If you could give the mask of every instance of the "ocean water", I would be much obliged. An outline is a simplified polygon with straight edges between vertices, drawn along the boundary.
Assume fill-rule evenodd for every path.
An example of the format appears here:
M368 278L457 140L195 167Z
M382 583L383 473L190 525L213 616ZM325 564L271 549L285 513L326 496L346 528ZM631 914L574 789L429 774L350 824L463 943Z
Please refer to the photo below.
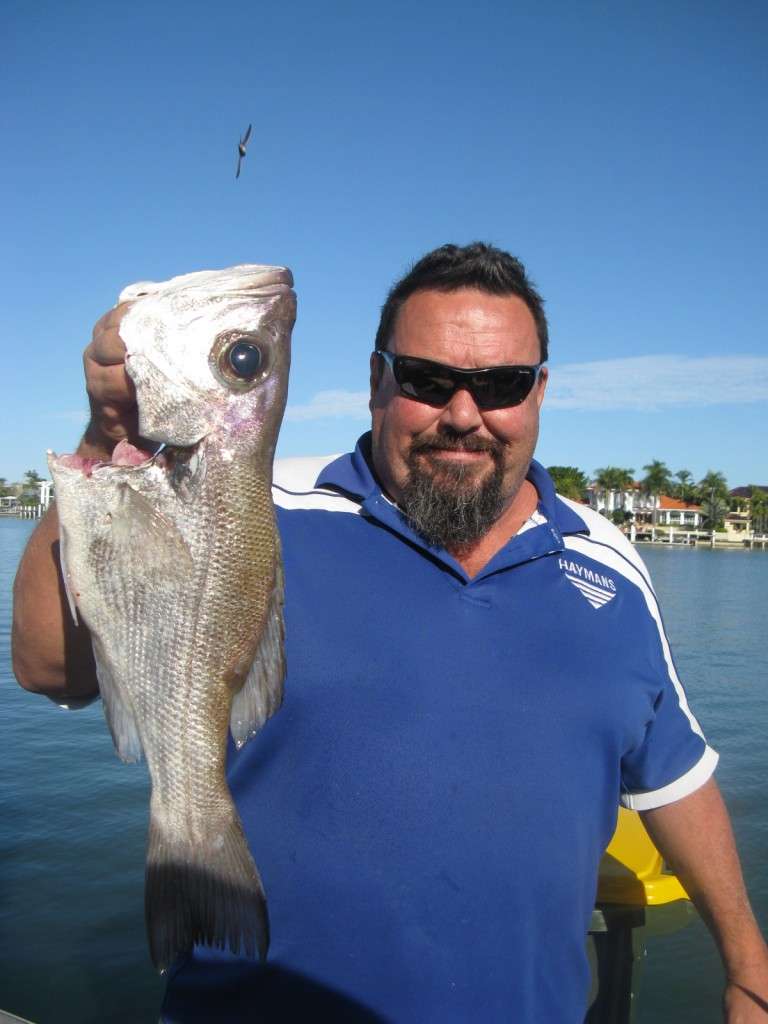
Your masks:
M12 679L9 650L11 586L18 560L34 523L4 518L0 522L0 712L2 724L2 782L0 796L0 1007L41 1024L138 1024L155 1021L163 987L148 961L143 924L143 871L149 784L144 766L125 766L116 759L99 704L79 712L65 713L44 698L23 692ZM768 928L768 810L765 799L768 665L768 552L651 548L641 548L659 593L677 665L694 711L722 760L717 776L730 808L752 901L764 930ZM722 973L712 941L699 919L680 931L649 938L641 969L636 1024L706 1024L718 1021Z

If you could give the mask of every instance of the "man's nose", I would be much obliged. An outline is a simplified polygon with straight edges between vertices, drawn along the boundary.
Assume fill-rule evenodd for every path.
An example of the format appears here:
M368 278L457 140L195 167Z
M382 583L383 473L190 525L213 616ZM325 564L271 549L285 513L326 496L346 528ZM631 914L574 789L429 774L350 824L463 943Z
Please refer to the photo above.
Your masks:
M482 416L470 392L464 388L458 388L444 408L440 417L440 423L445 426L449 426L458 432L465 433L479 427L482 423Z

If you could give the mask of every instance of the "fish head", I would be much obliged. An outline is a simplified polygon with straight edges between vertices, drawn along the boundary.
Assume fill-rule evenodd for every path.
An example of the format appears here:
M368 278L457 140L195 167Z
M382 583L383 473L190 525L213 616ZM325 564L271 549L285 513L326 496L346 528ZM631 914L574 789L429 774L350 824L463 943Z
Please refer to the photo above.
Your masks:
M256 448L272 456L286 400L290 354L291 331L296 315L296 300L291 273L287 268L245 264L221 270L190 273L159 284L144 282L123 290L120 300L135 300L121 322L120 332L126 347L126 370L135 386L141 436L168 446L187 448L210 436L233 456Z

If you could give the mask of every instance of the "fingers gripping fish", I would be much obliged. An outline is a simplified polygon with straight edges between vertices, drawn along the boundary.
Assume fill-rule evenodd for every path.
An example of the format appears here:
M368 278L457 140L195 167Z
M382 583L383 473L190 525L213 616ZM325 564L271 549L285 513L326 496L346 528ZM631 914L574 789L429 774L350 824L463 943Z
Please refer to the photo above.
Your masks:
M281 704L283 674L282 567L271 493L272 461L287 390L291 331L297 310L291 275L286 268L246 265L185 275L161 284L135 285L120 297L137 299L121 322L128 373L135 384L141 436L165 445L155 456L121 441L109 465L69 455L49 457L60 523L63 572L73 607L90 628L106 718L119 756L129 762L145 754L152 784L145 895L150 955L161 971L198 941L265 956L269 937L265 894L224 777L228 727L240 747Z

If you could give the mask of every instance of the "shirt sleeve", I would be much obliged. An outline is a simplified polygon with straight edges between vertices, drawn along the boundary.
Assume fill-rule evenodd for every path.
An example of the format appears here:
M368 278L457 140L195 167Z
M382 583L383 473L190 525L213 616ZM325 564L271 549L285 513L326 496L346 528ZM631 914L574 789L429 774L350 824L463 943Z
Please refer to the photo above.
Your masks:
M640 652L649 682L652 708L642 741L622 757L622 805L635 810L646 810L676 801L695 791L709 779L717 765L718 755L707 743L702 730L690 708L675 666L655 595L649 584L640 586L648 614L640 626Z

